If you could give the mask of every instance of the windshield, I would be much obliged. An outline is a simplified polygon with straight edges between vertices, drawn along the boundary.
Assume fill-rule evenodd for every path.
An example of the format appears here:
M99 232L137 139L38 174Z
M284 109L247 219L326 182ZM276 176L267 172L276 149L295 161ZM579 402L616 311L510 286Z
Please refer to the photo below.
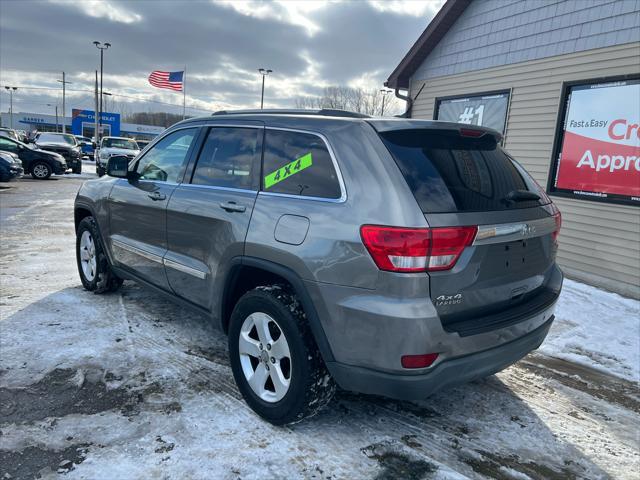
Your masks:
M0 136L4 136L12 138L17 138L16 134L12 130L6 129L0 129Z
M380 135L394 158L423 212L428 213L444 213L470 211L487 211L540 206L546 199L533 179L501 149L489 134L479 138L461 137L458 132L416 130L387 131Z
M40 143L65 143L74 146L78 144L74 136L69 134L61 134L43 133L38 136L36 141Z
M136 142L132 140L123 138L104 138L102 142L102 148L117 148L133 150L140 150Z

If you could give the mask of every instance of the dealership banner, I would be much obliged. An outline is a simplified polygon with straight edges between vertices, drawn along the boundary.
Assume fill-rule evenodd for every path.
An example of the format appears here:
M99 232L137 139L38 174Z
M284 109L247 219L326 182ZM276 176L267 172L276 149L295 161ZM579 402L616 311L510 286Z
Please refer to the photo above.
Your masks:
M434 119L439 120L482 126L492 128L503 134L504 132L509 102L509 91L498 92L468 96L450 97L437 99Z
M555 173L549 193L564 193L575 197L635 204L640 205L640 79L614 82L573 86L568 89L564 127L559 134L559 151L556 156Z

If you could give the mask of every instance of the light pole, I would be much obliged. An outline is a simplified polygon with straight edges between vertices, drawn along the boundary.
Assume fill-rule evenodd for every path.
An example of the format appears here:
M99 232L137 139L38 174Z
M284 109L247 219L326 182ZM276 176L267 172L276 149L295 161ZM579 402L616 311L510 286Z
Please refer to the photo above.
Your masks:
M104 51L108 49L111 45L110 43L106 42L103 44L97 41L92 42L100 51L100 86L99 107L99 111L97 112L98 118L98 132L96 132L96 140L98 141L100 137L102 128L102 101L103 79L103 57Z
M265 77L269 75L274 70L261 68L257 70L259 71L259 72L262 76L262 83L261 102L260 109L263 109L264 91L265 81Z
M63 119L62 126L62 132L66 134L66 84L70 84L73 83L65 80L66 73L63 70L62 75L62 80L57 80L57 82L62 83L62 88L63 92L62 99L62 115Z
M107 98L103 98L104 105L104 109L107 111L108 111L108 107ZM106 97L107 96L111 96L113 95L109 92L102 92L102 95ZM113 105L112 106L113 108Z
M385 100L387 95L393 91L389 89L381 89L380 92L381 92L383 97L382 100L381 112L381 116L384 116L384 112Z
M11 86L5 86L5 89L9 91L10 95L10 128L13 129L13 111L12 100L13 92L17 90L18 88L19 87Z
M59 129L58 109L58 105L56 103L55 105L51 104L45 104L48 106L54 106L55 108L56 126L56 133L58 133Z

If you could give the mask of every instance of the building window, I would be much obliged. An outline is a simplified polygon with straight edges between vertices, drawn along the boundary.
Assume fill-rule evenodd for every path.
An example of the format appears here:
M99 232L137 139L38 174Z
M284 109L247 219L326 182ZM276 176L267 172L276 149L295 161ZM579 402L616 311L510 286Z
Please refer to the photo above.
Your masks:
M509 106L510 91L499 91L470 95L446 97L437 98L434 113L434 119L438 120L482 126L494 129L503 134L505 133L506 119Z
M552 195L640 206L640 109L640 77L636 75L593 81L586 81L565 83L563 87L552 160L547 191Z

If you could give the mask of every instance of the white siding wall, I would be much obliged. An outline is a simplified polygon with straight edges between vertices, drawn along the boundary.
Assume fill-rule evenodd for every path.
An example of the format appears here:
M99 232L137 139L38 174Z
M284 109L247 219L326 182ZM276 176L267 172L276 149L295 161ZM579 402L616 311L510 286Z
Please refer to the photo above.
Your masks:
M640 72L640 43L636 42L531 61L423 80L411 78L411 96L415 97L422 85L427 83L414 105L412 117L432 119L436 97L464 94L480 93L493 90L512 89L511 105L507 121L505 148L520 161L542 186L546 186L550 166L562 85L564 81L582 80ZM559 262L567 274L640 299L640 208L555 197L554 201L563 213L563 226L560 238Z

